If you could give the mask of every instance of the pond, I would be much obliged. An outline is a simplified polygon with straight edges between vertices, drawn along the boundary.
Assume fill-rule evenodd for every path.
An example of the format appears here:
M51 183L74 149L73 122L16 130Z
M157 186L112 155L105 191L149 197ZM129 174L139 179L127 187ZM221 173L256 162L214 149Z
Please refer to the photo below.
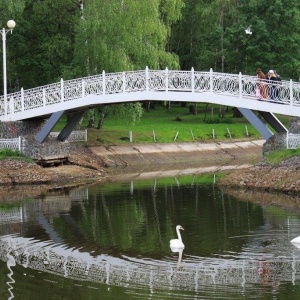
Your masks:
M297 209L286 209L270 204L260 204L258 199L245 200L221 190L213 183L212 174L97 184L53 193L39 198L19 201L0 203L0 299L194 299L300 299L300 250L289 241L300 234L300 214ZM173 253L168 242L176 236L175 225L180 225L185 229L180 231L185 248Z

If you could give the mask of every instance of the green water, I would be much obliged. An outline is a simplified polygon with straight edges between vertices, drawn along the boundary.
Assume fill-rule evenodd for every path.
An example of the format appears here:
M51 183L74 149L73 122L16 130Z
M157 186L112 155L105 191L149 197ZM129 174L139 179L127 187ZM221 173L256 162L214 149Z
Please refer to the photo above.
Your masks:
M200 177L191 177L99 184L51 194L42 198L0 205L0 299L252 299L300 299L300 250L288 241L300 234L300 224L297 212L240 200L224 193L211 183L203 183ZM169 240L176 237L175 227L179 223L184 229L181 233L185 247L182 252L171 252Z

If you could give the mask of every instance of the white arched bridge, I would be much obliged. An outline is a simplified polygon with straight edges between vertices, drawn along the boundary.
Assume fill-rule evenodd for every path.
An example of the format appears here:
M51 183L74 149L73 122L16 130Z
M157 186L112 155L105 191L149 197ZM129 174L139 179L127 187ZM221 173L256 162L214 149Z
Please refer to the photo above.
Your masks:
M191 71L163 70L151 70L147 68L145 70L103 74L73 80L63 81L45 86L8 94L6 99L1 95L0 100L0 121L18 121L42 118L49 118L35 139L42 144L62 115L67 112L72 112L72 116L58 136L58 140L65 141L82 117L86 110L100 105L140 101L157 101L200 102L217 104L236 107L261 134L266 139L270 138L273 134L266 124L270 124L276 132L288 132L285 127L274 114L279 114L291 116L300 116L300 83L291 81L272 82L261 80L254 76L238 74L216 73L211 70L207 72ZM262 122L262 116L266 122Z

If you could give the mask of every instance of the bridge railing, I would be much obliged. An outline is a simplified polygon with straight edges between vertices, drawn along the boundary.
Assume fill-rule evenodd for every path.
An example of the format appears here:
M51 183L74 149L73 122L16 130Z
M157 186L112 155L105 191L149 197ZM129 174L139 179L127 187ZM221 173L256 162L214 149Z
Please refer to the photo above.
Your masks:
M266 80L258 80L257 77L239 74L218 73L211 70L208 72L188 71L166 70L149 70L147 67L146 70L125 72L111 73L106 74L103 70L102 74L83 78L64 81L36 88L25 90L7 95L7 103L5 103L3 96L0 96L0 116L4 116L18 112L32 110L36 108L49 106L55 104L73 100L83 98L89 95L101 95L132 92L149 91L182 91L195 93L204 92L218 93L226 95L231 95L235 97L253 99L260 99L293 106L300 106L300 83L291 81L282 81L279 83L269 82Z

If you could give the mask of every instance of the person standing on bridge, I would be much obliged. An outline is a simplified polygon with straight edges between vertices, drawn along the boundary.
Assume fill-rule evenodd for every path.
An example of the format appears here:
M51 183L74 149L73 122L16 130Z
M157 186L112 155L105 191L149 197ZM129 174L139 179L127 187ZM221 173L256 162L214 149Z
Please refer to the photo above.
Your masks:
M267 100L268 98L268 89L266 80L266 76L265 75L259 67L256 71L258 80L257 87L257 95L259 98L260 99Z
M269 70L268 74L269 90L270 99L273 100L278 100L279 96L278 86L280 83L281 79L278 75L277 77L276 74L274 70Z

